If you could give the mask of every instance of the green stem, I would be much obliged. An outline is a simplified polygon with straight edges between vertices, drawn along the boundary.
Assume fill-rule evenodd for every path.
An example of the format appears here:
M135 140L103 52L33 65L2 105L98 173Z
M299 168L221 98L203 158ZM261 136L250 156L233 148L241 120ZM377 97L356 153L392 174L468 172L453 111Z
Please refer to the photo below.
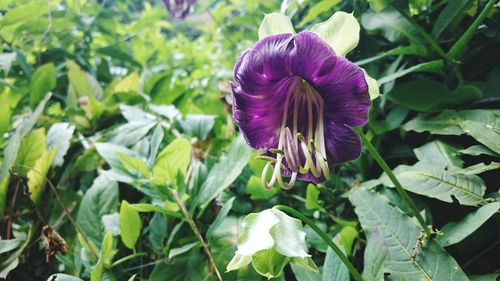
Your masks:
M447 55L453 59L458 60L462 53L464 48L469 42L472 38L475 32L478 27L484 20L493 7L495 2L494 0L489 0L489 1L479 15L469 27L466 31L452 47L448 52Z
M431 233L429 228L426 224L423 218L420 214L416 206L406 191L396 177L390 168L375 148L371 143L363 132L361 126L354 129L359 135L365 147L374 159L388 176L394 185L396 189L408 206L410 207L422 228L425 232L426 236L430 238Z
M127 261L132 259L136 257L147 255L147 253L143 252L139 252L141 253L135 253L124 257L114 262L111 266L111 268L112 268Z
M301 213L290 207L282 205L278 205L273 208L289 213L298 218L311 227L330 247L340 259L346 266L356 281L363 281L361 274L358 272L354 266L344 254L341 250L332 240L326 233L316 226L314 222L309 219Z

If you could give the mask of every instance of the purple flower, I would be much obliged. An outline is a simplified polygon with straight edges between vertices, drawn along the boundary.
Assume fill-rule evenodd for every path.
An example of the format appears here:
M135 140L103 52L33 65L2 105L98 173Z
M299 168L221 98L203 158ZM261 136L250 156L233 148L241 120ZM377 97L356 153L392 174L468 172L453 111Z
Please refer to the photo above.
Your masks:
M231 82L233 97L233 116L249 146L261 152L260 158L268 161L263 171L262 180L267 187L272 187L277 179L282 188L291 188L297 179L318 183L329 179L335 164L355 159L360 155L361 147L360 140L352 127L366 125L369 107L371 103L363 70L343 57L336 55L332 48L313 32L304 31L296 35L282 34L268 36L259 41L253 48L245 52L235 64L234 75L235 82ZM274 166L274 170L271 180L267 183L267 171ZM281 176L290 176L290 182L286 184Z
M191 8L197 0L162 0L165 5L168 11L171 16L181 20L185 18L190 12Z

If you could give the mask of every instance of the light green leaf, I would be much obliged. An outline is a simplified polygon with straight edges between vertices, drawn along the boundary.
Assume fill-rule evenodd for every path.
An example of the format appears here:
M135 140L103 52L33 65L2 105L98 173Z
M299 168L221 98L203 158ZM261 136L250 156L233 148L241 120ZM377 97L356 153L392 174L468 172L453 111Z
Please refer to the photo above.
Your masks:
M214 232L222 223L229 213L232 208L234 201L236 197L233 197L228 200L224 204L216 218L210 226L207 231L206 234L207 239L211 239Z
M465 111L459 111L457 115L461 118L459 125L464 132L471 136L484 145L498 154L500 154L500 141L498 141L500 137L500 116L496 115L492 112L485 110L467 110Z
M364 73L365 79L367 83L368 87L368 91L370 96L370 99L373 100L379 96L380 96L379 85L376 79L372 78L364 69L362 69Z
M101 218L103 215L114 213L118 208L119 203L118 198L118 186L116 182L110 180L105 176L101 175L95 179L91 187L87 190L82 199L78 212L76 221L81 228L83 232L93 244L99 247L103 236L104 227Z
M420 114L415 118L406 123L402 128L409 131L424 132L429 132L434 134L445 135L460 135L464 133L458 124L459 117L457 115L455 111L449 110L445 110L436 116L424 114Z
M100 253L99 259L97 263L91 273L90 280L93 281L101 281L102 275L103 277L104 270L110 267L115 251L113 245L113 235L108 232L104 236Z
M489 164L479 163L460 170L453 171L452 174L470 175L474 175L482 173L487 171L492 170L500 169L500 163L498 162L492 162Z
M185 133L191 137L195 137L201 140L205 140L208 134L212 128L215 122L215 116L213 115L191 114L187 114L184 120L180 120L179 122L181 126Z
M443 234L436 237L436 241L443 247L449 246L458 243L467 237L475 231L500 209L500 202L493 202L485 205L473 212L468 214L466 217L459 221L447 223L441 230Z
M332 47L336 54L340 56L344 56L358 45L360 28L359 23L352 13L336 12L325 22L314 25L310 30L315 33ZM334 7L339 1L328 0L318 3L315 7L324 2ZM303 24L308 17L307 15L302 22ZM309 10L309 14L313 11L314 7ZM312 20L316 19L317 15L314 15Z
M37 68L30 80L30 88L29 105L33 108L44 98L47 93L53 90L56 86L57 81L56 80L56 69L53 63L48 63Z
M258 32L260 40L267 36L272 35L287 33L295 34L295 31L289 17L283 14L279 13L273 13L269 14L266 14L260 26Z
M210 171L205 181L201 187L196 201L198 206L205 206L214 198L231 184L239 175L248 162L251 153L243 139L243 138L239 137L234 139L230 147L227 157L216 164L214 166Z
M377 81L379 86L380 85L381 85L392 81L396 79L404 76L410 73L423 72L438 73L442 73L442 70L444 65L443 60L434 60L427 62L418 64L396 72L390 74L381 78Z
M165 182L169 181L173 183L178 173L185 176L191 157L191 144L188 140L181 138L177 138L161 151L156 160L155 164L153 168L153 174L154 182L161 184L165 184Z
M200 243L197 241L196 242L190 243L180 247L171 249L169 253L168 258L171 259L179 255L181 255L189 251L193 248L197 246L199 246Z
M3 239L5 240L0 240L0 254L2 254L10 251L17 248L18 247L22 244L23 240L19 239L8 239L10 240Z
M425 161L443 165L450 168L457 167L462 167L464 162L458 155L458 148L455 147L441 141L437 140L428 143L418 148L414 149L414 152L417 158L421 161Z
M270 189L267 188L263 186L262 181L260 177L254 176L252 175L249 180L246 186L246 190L252 200L268 200L274 196L278 193L280 188L278 186L274 186Z
M279 220L279 222L271 227L270 232L273 238L275 243L275 247L276 251L286 256L291 257L300 257L305 258L310 256L307 252L307 246L305 240L306 233L303 229L303 226L301 220L293 218L287 215L283 212L277 209L273 208L272 211Z
M392 7L389 7L379 12L367 12L362 15L361 22L365 30L371 31L380 30L383 35L391 42L396 42L403 36L409 40L419 42L417 32L413 26L405 19Z
M437 165L430 162L418 162L412 166L400 165L393 170L395 175L406 190L422 195L440 200L446 202L453 203L453 195L462 205L475 206L486 203L486 201L483 197L486 187L482 179L474 175L454 175L448 171L446 171L442 165ZM381 177L382 182L386 185L392 187L392 183L384 173Z
M123 165L119 155L123 154L133 158L141 158L136 152L129 149L123 146L110 143L95 143L94 145L96 149L99 154L107 163L111 168L124 174L128 174L128 172Z
M482 145L474 145L465 149L459 150L459 153L462 154L471 155L473 156L486 155L492 156L499 157L500 155L494 152L486 147Z
M83 280L77 277L71 275L60 273L56 273L58 274L54 274L48 277L46 281L83 281Z
M291 262L291 267L294 274L297 280L298 281L320 281L322 280L321 276L322 275L317 272L311 271L303 267L303 266L292 263Z
M340 281L348 281L350 280L349 276L349 272L347 268L337 255L333 251L331 248L328 248L325 259L322 275L322 280L325 281L333 280ZM345 253L345 249L342 247L340 249ZM339 246L338 242L335 241L333 242Z
M320 14L331 11L335 6L341 2L340 0L322 0L311 7L305 17L304 17L299 25L301 27L317 19ZM340 18L336 19L339 20L343 20ZM358 33L359 31L359 26L358 28Z
M370 234L367 234L367 244L364 253L363 264L364 264L362 276L364 280L384 281L384 269L387 262L388 264L389 253L384 241L384 237L382 232L379 227L377 227L372 229Z
M24 166L17 170L21 175L25 176L30 169L34 167L38 159L40 159L46 152L46 145L45 128L39 128L28 133L21 143L17 156L15 164Z
M273 237L270 232L272 227L279 223L279 219L273 210L269 209L258 213L251 213L245 217L242 223L242 228L238 240L238 249L236 253L237 254L245 256L251 256L259 251L273 248L275 244Z
M312 259L313 258L307 257L294 257L290 259L291 264L292 264L300 266L309 271L319 273L319 270L317 266Z
M102 90L99 85L97 81L91 76L87 73L81 69L79 65L72 61L67 61L66 65L68 69L68 74L67 72L69 82L68 95L71 93L73 96L74 100L68 101L68 106L73 107L77 107L77 102L76 98L84 97L86 96L90 98L99 99L102 95Z
M120 212L120 235L123 243L128 249L135 250L135 245L140 235L141 229L141 220L139 214L135 209L130 207L130 205L127 201L123 200L121 203Z
M40 17L44 15L48 12L48 7L47 2L43 1L30 1L25 4L20 5L12 9L9 9L6 14L5 13L0 21L0 26L3 27L10 25L18 24L31 19L35 19Z
M305 205L306 209L313 210L322 208L318 201L320 192L316 186L317 185L312 184L308 184L306 192L306 200Z
M54 159L56 155L56 151L57 150L53 149L49 152L45 152L37 159L33 168L29 170L27 174L28 182L28 190L30 198L33 202L38 203L44 190L45 183L45 179Z
M70 141L74 132L75 127L69 123L54 123L49 129L47 133L47 150L57 149L56 155L54 160L52 164L53 167L62 166L64 162L64 158L70 146Z
M388 249L389 258L385 267L384 272L390 273L391 278L395 280L407 280L411 281L432 280L468 280L466 276L454 259L438 244L433 240L427 241L421 249L419 254L412 261L413 249L420 234L420 229L415 220L402 214L397 208L391 206L388 200L381 195L361 188L355 188L351 194L350 200L355 207L355 211L368 238L375 234L384 240L384 246Z
M137 177L141 177L142 176L147 178L150 174L147 164L145 162L138 158L131 157L127 155L122 153L118 153L119 156L122 164L124 168L128 170L128 172L137 176Z
M250 256L244 256L239 254L235 254L235 255L231 260L227 266L226 270L229 271L237 270L246 266L252 261L252 257Z

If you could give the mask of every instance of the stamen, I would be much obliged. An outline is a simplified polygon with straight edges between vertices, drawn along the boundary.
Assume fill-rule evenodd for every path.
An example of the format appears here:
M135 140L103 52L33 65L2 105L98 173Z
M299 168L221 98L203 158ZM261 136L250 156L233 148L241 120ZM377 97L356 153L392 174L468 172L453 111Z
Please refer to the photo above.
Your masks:
M297 146L295 144L291 134L290 130L287 126L285 129L284 136L284 156L289 168L292 172L295 172L299 170L300 166L300 160Z

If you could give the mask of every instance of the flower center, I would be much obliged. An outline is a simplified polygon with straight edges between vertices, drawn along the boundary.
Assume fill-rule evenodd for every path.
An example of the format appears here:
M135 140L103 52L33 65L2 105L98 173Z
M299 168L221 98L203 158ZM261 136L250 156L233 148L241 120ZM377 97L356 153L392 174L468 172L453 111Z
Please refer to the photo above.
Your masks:
M262 156L258 157L267 161L262 173L262 182L267 188L271 188L277 180L281 188L288 189L293 187L298 175L310 173L316 178L330 178L330 173L328 165L325 144L323 115L324 105L323 99L315 89L307 82L297 77L292 86L295 90L285 100L284 110L279 135L278 147L269 149L269 151L276 157ZM284 183L282 169L288 173L291 177L289 183ZM274 170L271 179L267 183L267 173L274 163Z

